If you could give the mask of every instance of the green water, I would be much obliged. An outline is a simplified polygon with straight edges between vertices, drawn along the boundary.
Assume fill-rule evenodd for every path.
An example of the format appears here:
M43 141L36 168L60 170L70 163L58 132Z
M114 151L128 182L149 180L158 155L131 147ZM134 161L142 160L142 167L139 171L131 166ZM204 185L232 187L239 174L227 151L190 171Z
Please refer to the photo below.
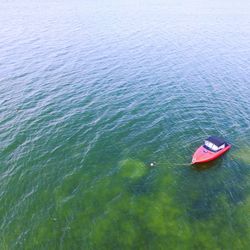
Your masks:
M95 1L52 2L18 1L1 3L0 12L0 242L0 249L214 249L248 249L250 242L250 100L249 2L242 0L237 2L191 1L177 2L173 0L141 1ZM189 165L193 153L208 135L222 136L232 145L232 149L217 161L195 167ZM150 162L155 162L155 167L150 167Z
M172 249L247 249L249 242L249 219L250 200L248 195L239 202L233 201L232 191L241 193L242 188L249 190L249 184L236 183L231 185L220 186L220 181L227 177L225 173L219 176L204 173L203 186L199 177L200 173L190 175L188 183L175 176L169 169L171 165L166 164L162 169L147 169L141 161L128 159L116 166L121 170L96 179L87 174L79 172L66 176L62 182L55 189L40 190L35 193L36 200L29 199L29 194L24 197L18 205L19 211L14 211L9 208L15 218L12 223L6 226L6 234L1 235L1 249L17 248L32 249L48 249L52 248L75 249L83 248L94 249L132 249L164 249L168 247ZM18 200L29 184L20 186L19 192L14 188L8 192L10 196L4 200L5 207L1 207L1 215L12 200ZM16 241L21 237L26 240L21 243ZM30 196L34 196L31 192Z

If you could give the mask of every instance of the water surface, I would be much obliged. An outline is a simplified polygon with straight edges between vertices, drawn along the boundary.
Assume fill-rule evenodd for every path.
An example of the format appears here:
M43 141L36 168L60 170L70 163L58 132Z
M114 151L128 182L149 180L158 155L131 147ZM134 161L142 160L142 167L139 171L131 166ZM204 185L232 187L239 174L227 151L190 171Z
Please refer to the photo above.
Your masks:
M166 0L149 1L54 1L24 1L2 1L0 11L0 243L0 249L248 249L250 242L250 214L249 166L250 144L250 46L250 2L245 0L233 1ZM233 144L231 151L216 161L198 168L182 165L190 162L192 153L208 135L221 135ZM153 160L158 167L152 168L147 167Z

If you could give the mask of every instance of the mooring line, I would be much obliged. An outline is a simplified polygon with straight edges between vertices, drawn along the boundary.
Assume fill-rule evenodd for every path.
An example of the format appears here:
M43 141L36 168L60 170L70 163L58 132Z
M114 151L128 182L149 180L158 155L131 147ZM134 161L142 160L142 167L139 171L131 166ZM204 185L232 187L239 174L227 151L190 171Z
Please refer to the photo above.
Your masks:
M188 162L190 163L175 163L171 162L173 163L169 162L151 162L149 165L149 167L157 167L158 165L162 165L166 164L174 166L189 166L193 163Z

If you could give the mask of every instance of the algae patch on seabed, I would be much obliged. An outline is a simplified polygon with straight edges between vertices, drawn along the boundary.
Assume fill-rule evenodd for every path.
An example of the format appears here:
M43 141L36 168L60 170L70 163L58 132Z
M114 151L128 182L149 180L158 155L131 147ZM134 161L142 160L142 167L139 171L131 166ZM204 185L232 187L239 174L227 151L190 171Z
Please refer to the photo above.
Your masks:
M204 197L205 192L202 188L202 179L198 180L201 176L195 173L195 186L185 185L185 197L180 195L179 188L183 183L183 179L178 179L171 169L166 166L153 169L146 167L144 163L138 160L127 159L116 164L118 170L100 178L92 178L85 174L74 173L66 178L55 188L53 193L54 203L49 212L44 218L43 222L33 226L32 231L26 236L22 246L26 249L57 249L61 248L66 249L106 249L166 249L217 249L241 249L245 249L250 243L249 216L250 198L236 204L232 203L228 196L220 192L218 196L210 196L214 208L209 212L209 216L197 216L198 210L194 210L191 217L189 211L197 201L205 204L208 198ZM10 241L6 234L2 239L0 247L4 248ZM146 192L134 192L137 185L142 190L146 189ZM209 187L211 191L213 183ZM204 213L209 211L204 209ZM184 200L186 195L188 199Z
M218 207L218 210L214 213L212 217L204 220L198 220L190 221L189 225L192 227L192 232L196 235L195 240L192 244L193 248L210 249L248 249L250 241L249 214L249 210L247 214L247 208L249 208L249 201L243 204L239 205L235 205L231 203L225 195L220 195L216 200L214 205Z
M63 246L68 247L83 245L88 249L161 249L167 246L171 249L192 249L196 248L211 249L226 249L239 246L243 249L250 243L247 216L248 216L249 200L244 201L242 205L233 204L227 195L221 195L212 199L214 208L210 212L209 216L191 218L186 205L192 206L198 197L202 203L206 201L202 198L203 190L199 189L194 197L190 194L190 203L183 203L177 191L180 184L172 172L167 169L157 169L158 173L155 177L153 185L146 181L152 172L140 160L126 159L118 164L118 171L97 181L90 189L84 191L82 200L72 198L70 202L64 199L61 193L57 197L64 200L61 207L57 207L56 215L58 219L54 226L66 228L63 234ZM148 192L134 192L132 187L142 184L142 189L146 188ZM58 241L62 238L61 234L56 235ZM68 195L69 188L62 187L62 190L66 190ZM73 187L73 183L69 180L68 184ZM186 189L186 195L192 190ZM75 243L71 243L73 238Z
M250 147L246 147L241 149L237 152L236 151L235 158L239 160L240 160L245 163L248 164L250 164Z
M126 159L120 163L121 168L120 169L120 176L123 177L127 177L131 179L137 179L145 175L147 171L147 169L144 163L140 161L131 159Z
M134 193L132 189L124 188L121 194L106 205L103 215L98 218L92 228L89 239L94 250L100 248L107 249L111 248L116 249L131 249L132 247L136 249L158 249L164 246L170 245L174 247L180 246L185 247L184 242L190 240L191 234L190 228L186 224L182 222L183 209L175 203L174 196L173 179L171 175L158 175L157 188L151 190L147 192ZM120 178L120 185L132 179L133 181L130 185L136 185L144 180L150 172L142 162L130 159L122 162L120 166L121 171L112 178Z

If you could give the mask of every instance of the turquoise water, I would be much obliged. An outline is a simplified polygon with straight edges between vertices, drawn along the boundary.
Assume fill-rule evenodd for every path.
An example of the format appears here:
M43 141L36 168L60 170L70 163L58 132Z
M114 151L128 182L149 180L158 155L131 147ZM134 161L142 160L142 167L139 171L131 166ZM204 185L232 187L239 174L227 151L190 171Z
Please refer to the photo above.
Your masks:
M248 249L250 242L250 97L250 15L250 2L245 0L233 1L176 1L172 0L140 1L52 1L26 1L2 1L0 11L0 228L0 249ZM196 168L187 165L191 160L191 155L207 135L220 135L233 144L232 149L220 159ZM156 162L156 168L149 168L150 162Z

